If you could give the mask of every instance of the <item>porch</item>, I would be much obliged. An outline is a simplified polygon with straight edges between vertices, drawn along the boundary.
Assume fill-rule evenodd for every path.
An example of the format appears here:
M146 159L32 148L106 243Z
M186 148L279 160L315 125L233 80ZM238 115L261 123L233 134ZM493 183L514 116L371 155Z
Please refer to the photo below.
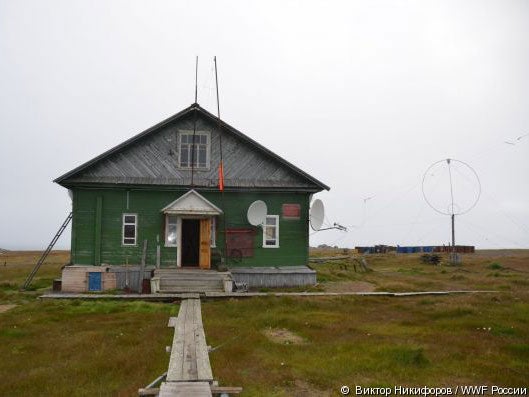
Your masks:
M233 288L233 279L230 272L221 272L213 270L208 270L188 268L162 268L154 270L154 275L151 279L151 292L163 294L188 293L199 293L204 294L214 292L232 292Z

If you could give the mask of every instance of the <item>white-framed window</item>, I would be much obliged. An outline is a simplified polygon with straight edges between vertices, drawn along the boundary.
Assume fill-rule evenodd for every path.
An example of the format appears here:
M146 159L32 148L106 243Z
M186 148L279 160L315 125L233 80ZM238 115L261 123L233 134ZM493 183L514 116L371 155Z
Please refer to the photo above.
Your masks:
M210 246L214 248L216 247L216 219L215 217L211 217L211 223L210 228L211 226L210 242Z
M267 215L266 218L265 225L263 225L263 248L279 248L279 215Z
M122 244L124 245L131 246L136 245L137 235L137 214L123 214L122 219Z
M168 247L176 247L177 245L177 216L175 215L166 215L165 232L165 246Z
M178 150L179 156L179 168L191 168L193 163L194 168L201 169L209 169L210 165L210 136L209 132L195 132L194 135L192 131L188 132L180 132L178 136L178 142L179 146ZM193 142L193 134L194 136L194 145Z

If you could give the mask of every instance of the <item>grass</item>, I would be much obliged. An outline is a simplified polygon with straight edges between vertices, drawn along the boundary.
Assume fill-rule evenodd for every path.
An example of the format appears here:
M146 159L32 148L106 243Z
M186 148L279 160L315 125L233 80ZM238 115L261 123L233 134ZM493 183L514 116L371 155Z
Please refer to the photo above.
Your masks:
M421 263L421 254L374 254L365 256L369 266L372 271L366 272L355 271L352 261L348 260L330 261L320 264L310 264L318 272L319 290L340 291L356 291L355 282L370 283L375 291L403 292L408 291L447 290L523 290L529 283L529 250L513 250L511 251L487 251L462 255L463 266L450 266L446 254L439 266ZM342 250L315 250L314 256L322 256L343 255Z
M244 386L243 396L338 396L340 385L385 386L404 385L431 386L474 384L527 386L526 375L529 371L529 264L529 253L490 253L465 256L463 266L433 266L420 263L419 255L375 255L366 257L372 272L356 272L348 261L315 264L320 284L311 290L353 290L359 286L371 285L378 290L473 289L502 291L492 294L408 297L270 297L202 302L202 310L207 342L216 349L210 355L214 375L221 385ZM66 301L41 301L36 299L60 274L60 267L68 261L68 252L54 252L36 277L34 291L22 292L18 290L37 258L37 253L10 253L0 257L0 305L17 305L0 315L0 395L19 396L51 395L56 396L135 396L138 390L167 370L168 358L165 348L172 341L172 330L166 327L168 317L177 313L178 305L157 303L70 300ZM300 338L303 343L286 343L279 338L270 338L268 330L277 330Z
M222 302L207 302L202 306L208 342L214 346L229 341L211 354L214 373L224 384L244 385L248 396L270 395L281 396L297 395L297 382L307 385L319 395L338 395L337 390L343 384L373 386L405 384L410 385L498 384L523 386L526 382L525 374L529 371L526 342L529 337L526 314L529 306L526 300L523 304L514 296L503 296L500 305L488 295L438 297L428 303L428 310L415 298L350 297L309 299L298 297L264 298L234 301L229 306ZM279 345L268 339L261 330L270 328L284 328L304 338L305 344Z

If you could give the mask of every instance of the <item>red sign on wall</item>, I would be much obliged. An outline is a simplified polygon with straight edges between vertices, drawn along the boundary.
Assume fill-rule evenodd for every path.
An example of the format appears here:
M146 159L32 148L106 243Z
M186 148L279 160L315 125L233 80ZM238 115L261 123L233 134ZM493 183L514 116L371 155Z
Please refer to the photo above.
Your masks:
M301 212L300 205L301 204L283 204L282 207L282 217L285 219L300 219Z

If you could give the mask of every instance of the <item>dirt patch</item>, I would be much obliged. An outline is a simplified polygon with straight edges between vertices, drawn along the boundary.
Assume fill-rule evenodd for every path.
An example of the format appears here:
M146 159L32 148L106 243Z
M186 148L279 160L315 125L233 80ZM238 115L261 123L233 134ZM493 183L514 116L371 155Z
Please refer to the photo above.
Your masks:
M6 312L11 309L17 306L18 305L12 304L2 304L4 305L0 305L0 313Z
M312 385L304 380L296 379L294 382L294 387L290 390L289 395L295 397L314 397L331 396L333 391L326 391L320 390L316 388Z
M371 292L375 290L376 286L371 283L363 281L340 281L336 282L329 282L325 284L325 290L328 292Z
M280 344L302 344L306 343L305 339L298 335L284 328L271 328L263 330L264 335L273 342Z

